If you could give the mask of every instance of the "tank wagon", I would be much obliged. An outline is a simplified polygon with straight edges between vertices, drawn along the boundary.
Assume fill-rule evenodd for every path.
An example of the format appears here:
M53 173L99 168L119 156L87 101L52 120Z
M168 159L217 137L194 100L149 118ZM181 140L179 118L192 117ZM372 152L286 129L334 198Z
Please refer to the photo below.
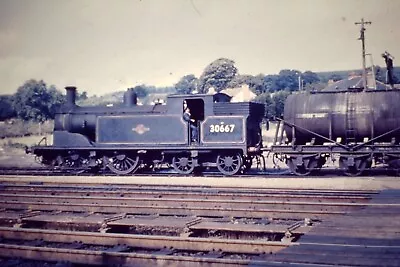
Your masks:
M226 175L233 175L246 170L251 164L253 157L259 157L262 153L261 123L264 113L264 105L250 102L236 103L225 102L228 98L221 95L168 95L166 105L157 104L153 105L137 105L137 96L131 89L124 93L124 102L119 106L107 107L103 106L89 107L82 107L75 104L76 92L76 87L66 87L67 95L66 104L56 113L52 146L42 142L30 148L28 152L35 154L41 162L47 165L75 172L82 172L87 170L108 169L117 174L130 174L142 169L154 169L164 164L170 165L177 173L188 174L206 167L215 167L222 173ZM186 107L190 107L193 123L192 127L183 117L183 112ZM194 130L198 133L195 137L191 138Z
M339 166L349 175L358 175L375 164L384 164L398 172L400 168L400 105L400 90L391 89L385 90L378 90L358 88L350 88L346 90L333 90L313 92L307 92L290 95L285 102L284 118L280 123L275 136L275 142L271 149L278 158L284 159L291 170L298 175L305 175L322 167L326 162L327 158L339 159Z

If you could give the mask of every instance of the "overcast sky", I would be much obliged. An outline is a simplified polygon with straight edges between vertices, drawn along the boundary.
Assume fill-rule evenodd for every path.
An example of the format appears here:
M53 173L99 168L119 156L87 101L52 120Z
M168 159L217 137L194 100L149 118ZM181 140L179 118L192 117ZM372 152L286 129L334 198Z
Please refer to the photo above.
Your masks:
M86 90L91 95L99 95L125 89L142 83L157 86L171 86L186 74L194 74L198 77L206 65L222 56L234 60L240 74L275 74L284 68L317 71L343 70L361 68L361 42L357 40L360 28L353 23L363 18L373 22L367 26L366 37L367 52L373 54L374 64L385 66L380 54L386 50L396 57L395 66L400 58L400 1L396 0L242 0L106 0L0 0L0 94L12 94L28 79L43 79L46 83L55 85L60 89L68 85L76 85L80 91Z

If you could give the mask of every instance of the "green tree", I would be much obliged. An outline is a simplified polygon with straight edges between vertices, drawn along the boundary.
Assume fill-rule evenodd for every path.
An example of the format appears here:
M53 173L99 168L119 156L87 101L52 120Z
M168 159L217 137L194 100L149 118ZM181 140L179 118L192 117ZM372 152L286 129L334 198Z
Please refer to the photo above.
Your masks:
M280 91L281 90L285 90L294 91L298 89L298 79L301 72L297 70L293 70L286 69L279 71L279 75L276 84Z
M265 76L263 74L259 74L257 75L252 77L248 83L251 90L258 95L265 93L267 90L265 86L264 79Z
M53 86L48 89L44 81L38 81L31 79L33 80L29 80L19 87L13 98L13 107L18 117L24 120L45 121L45 120L54 118L54 112L57 106L58 106L63 102L63 98L60 92Z
M278 86L277 82L279 78L279 75L266 75L263 80L263 85L265 92L274 92L280 90L280 89Z
M304 84L304 85L316 83L320 81L320 79L316 73L309 71L305 71L305 72L301 74L301 78Z
M182 77L175 85L175 86L177 93L182 94L189 94L196 90L197 88L198 79L192 74L190 74Z
M227 84L227 88L238 88L242 86L244 84L249 84L250 81L253 76L249 75L244 75L238 74L234 76L232 80Z
M273 94L272 101L273 99L274 115L277 117L283 117L284 109L284 105L287 97L291 94L290 92L285 90L286 91L280 91Z
M147 96L149 92L149 91L146 85L142 84L143 85L139 85L132 88L133 90L136 94L138 98L143 98Z
M48 89L49 98L50 100L48 104L47 105L49 112L49 118L54 119L56 111L66 102L65 95L64 97L58 89L53 85L51 85Z
M393 80L395 84L398 84L400 82L399 78L400 80L400 67L394 67L393 70Z
M265 106L265 114L264 116L269 119L271 119L275 117L276 116L275 112L274 103L271 97L271 93L263 93L259 95L254 99L255 102L264 104Z
M214 61L207 66L204 71L202 75L200 76L198 88L199 93L207 93L212 86L218 93L222 90L227 88L228 83L235 77L237 73L237 69L235 66L235 62L232 60L224 58L221 58Z
M329 80L331 80L335 82L343 79L344 77L342 75L335 73L333 74L331 74L328 79Z
M5 96L0 96L0 120L5 120L11 118L16 115L12 105L12 96L7 96L3 95Z
M79 100L83 101L89 98L88 97L88 96L86 91L83 91L83 92L79 94L78 92L77 97L76 101L77 100Z
M243 84L247 84L249 86L250 90L257 94L258 95L264 92L265 91L264 84L264 75L260 74L256 76L250 75L244 75L238 74L228 83L227 88L238 88L242 86Z

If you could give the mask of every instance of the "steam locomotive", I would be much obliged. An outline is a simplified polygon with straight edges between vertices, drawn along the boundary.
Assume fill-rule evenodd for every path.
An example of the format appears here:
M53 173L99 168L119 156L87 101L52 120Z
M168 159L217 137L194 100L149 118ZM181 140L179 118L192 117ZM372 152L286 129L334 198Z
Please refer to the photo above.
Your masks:
M144 106L138 105L136 94L131 90L125 92L123 105L111 107L80 107L75 104L76 87L67 87L67 103L56 113L53 141L51 146L39 144L30 148L28 152L35 154L43 164L76 172L103 169L108 169L117 174L129 174L142 170L156 169L163 165L171 166L177 173L188 174L207 168L215 168L224 175L232 175L245 172L252 166L254 160L265 168L264 155L267 152L287 164L290 170L297 175L307 175L322 168L329 158L333 160L338 159L340 168L348 175L359 175L369 168L382 164L389 169L400 172L400 109L400 90L392 89L378 90L359 87L353 87L340 90L325 90L313 92L303 92L290 95L285 102L284 118L280 120L276 130L273 145L269 147L263 147L261 129L264 116L264 104L249 102L231 103L228 96L222 94L210 95L169 95L166 105L157 104ZM182 114L185 106L190 107L198 134L194 141L191 137L191 127L183 118Z
M261 156L262 152L261 124L264 114L264 104L248 102L236 103L226 102L230 98L224 94L208 95L169 95L166 105L157 104L153 105L137 105L137 97L133 90L125 91L123 104L119 106L107 107L80 107L75 104L76 92L76 87L66 87L67 95L67 103L56 113L53 140L53 145L40 144L31 148L27 151L36 155L42 163L57 168L61 168L72 172L95 171L99 169L108 169L119 175L129 174L142 170L156 169L164 165L172 166L175 171L182 174L187 174L207 168L215 168L225 175L232 175L244 171L250 167L253 159ZM191 127L183 118L183 112L188 106L192 112L192 119L196 128L197 136L192 139Z

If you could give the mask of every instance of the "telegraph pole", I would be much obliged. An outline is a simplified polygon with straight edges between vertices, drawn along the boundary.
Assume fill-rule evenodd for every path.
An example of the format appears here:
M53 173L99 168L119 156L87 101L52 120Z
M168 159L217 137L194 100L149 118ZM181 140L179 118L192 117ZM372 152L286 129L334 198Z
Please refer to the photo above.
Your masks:
M369 21L364 21L363 17L361 20L361 22L355 22L355 25L361 25L360 34L360 38L357 40L361 40L362 44L362 54L363 72L363 86L364 90L367 89L367 85L366 68L366 61L365 56L366 58L365 47L365 35L364 33L366 29L365 30L365 25L371 24L371 22Z

